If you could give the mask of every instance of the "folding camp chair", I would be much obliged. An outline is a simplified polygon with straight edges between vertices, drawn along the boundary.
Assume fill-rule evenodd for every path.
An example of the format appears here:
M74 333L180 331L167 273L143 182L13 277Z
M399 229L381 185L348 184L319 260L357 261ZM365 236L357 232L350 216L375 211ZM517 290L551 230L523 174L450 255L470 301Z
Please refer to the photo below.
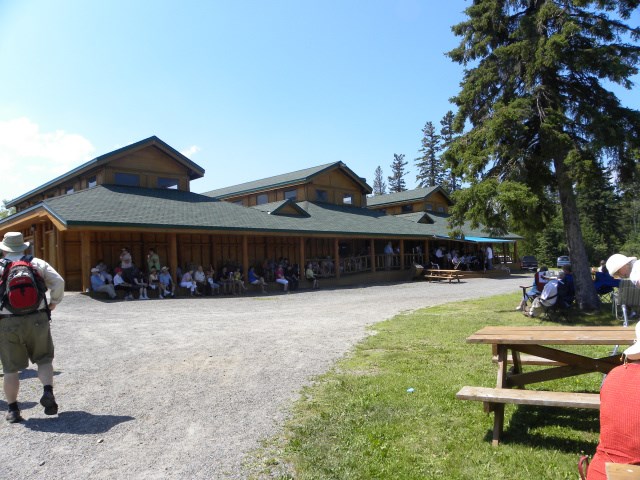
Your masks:
M620 281L618 289L612 294L612 309L613 309L617 319L622 319L624 327L628 327L629 319L636 310L640 309L640 288L635 286L629 279L624 279ZM613 350L612 355L616 355L619 347L617 344Z
M620 281L619 287L613 296L613 308L617 319L622 319L624 326L628 326L628 322L632 312L636 310L640 310L640 288L635 286L630 280L625 279Z
M619 287L620 280L614 278L606 272L595 272L594 286L596 291L599 296L601 303L613 303L613 296L614 288Z

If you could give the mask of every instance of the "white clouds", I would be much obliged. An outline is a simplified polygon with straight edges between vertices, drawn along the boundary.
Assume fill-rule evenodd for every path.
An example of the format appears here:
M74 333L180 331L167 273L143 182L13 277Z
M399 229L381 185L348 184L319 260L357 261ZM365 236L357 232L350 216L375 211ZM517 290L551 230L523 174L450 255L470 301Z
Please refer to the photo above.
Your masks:
M187 157L191 159L194 155L201 151L200 147L196 145L193 145L180 152L182 154Z
M53 132L41 132L39 126L27 118L23 117L0 122L0 164L5 180L0 188L0 199L9 200L17 197L76 167L90 159L95 149L90 141L80 135L68 133L62 130L57 130Z

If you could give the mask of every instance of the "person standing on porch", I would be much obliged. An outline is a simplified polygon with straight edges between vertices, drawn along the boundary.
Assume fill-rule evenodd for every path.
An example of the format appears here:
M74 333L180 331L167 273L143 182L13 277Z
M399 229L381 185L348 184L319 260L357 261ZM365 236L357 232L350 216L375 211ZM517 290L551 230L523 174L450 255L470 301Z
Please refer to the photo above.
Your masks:
M486 260L487 270L492 270L493 268L493 251L490 244L488 244L486 248L485 255Z

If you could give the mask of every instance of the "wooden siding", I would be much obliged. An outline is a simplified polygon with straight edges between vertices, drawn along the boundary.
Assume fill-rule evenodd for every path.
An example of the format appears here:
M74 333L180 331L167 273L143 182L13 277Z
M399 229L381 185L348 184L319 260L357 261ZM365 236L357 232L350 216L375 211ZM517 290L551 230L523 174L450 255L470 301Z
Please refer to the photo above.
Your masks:
M361 207L365 205L366 196L362 191L360 185L347 175L341 169L337 168L315 177L308 183L297 185L289 185L285 187L274 188L267 188L258 192L254 192L226 197L224 200L231 203L240 202L245 206L253 206L258 205L258 196L266 194L267 196L266 203L270 203L283 200L285 199L285 192L292 190L296 190L296 201L317 201L316 190L323 190L327 192L327 202L338 205L343 205L344 194L351 195L352 199L351 206Z

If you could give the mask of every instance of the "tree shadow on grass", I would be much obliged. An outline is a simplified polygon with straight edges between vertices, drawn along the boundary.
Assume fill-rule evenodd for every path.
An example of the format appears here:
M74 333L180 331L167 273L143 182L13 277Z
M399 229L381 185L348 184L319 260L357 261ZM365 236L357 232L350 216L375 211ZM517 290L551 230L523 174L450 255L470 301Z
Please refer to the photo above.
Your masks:
M560 408L519 405L509 420L508 428L503 432L500 441L504 444L519 444L539 448L552 449L568 453L577 453L583 451L594 451L597 443L592 441L571 439L560 434L557 436L539 431L545 427L555 427L584 432L599 432L599 411L588 409ZM491 441L493 431L489 431L485 437L486 441Z
M23 423L25 427L35 431L53 433L64 433L81 435L105 433L118 424L129 421L134 420L134 417L128 416L104 415L95 415L81 411L63 411L57 417L41 418L30 418Z

